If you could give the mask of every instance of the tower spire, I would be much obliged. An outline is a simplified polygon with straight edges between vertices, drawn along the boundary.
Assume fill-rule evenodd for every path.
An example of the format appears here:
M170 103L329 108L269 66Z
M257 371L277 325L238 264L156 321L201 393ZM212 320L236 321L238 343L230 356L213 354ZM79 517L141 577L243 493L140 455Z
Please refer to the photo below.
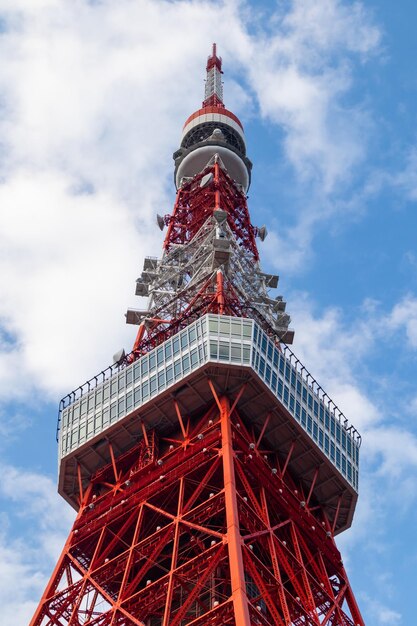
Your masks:
M220 108L224 108L223 97L223 86L221 78L222 73L222 58L217 56L217 47L216 43L212 43L212 54L208 57L206 69L207 74L205 86L205 97L202 107L216 106Z

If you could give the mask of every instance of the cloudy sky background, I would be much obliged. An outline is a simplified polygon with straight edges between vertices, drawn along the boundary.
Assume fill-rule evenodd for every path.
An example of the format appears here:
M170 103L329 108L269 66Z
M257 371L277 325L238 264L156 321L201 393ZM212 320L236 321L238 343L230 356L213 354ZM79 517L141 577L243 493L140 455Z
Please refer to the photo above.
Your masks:
M412 0L402 0L400 9L387 0L353 2L333 0L229 1L222 2L141 0L0 0L0 474L0 625L27 626L71 525L73 513L56 494L56 422L58 399L109 364L113 353L122 346L131 349L136 329L124 325L125 308L135 306L134 287L144 256L160 250L163 237L155 224L155 214L171 212L174 198L172 153L177 147L183 122L202 102L205 61L214 40L224 61L225 103L242 119L254 168L249 204L254 224L267 223L270 235L261 247L263 267L281 274L280 286L297 332L293 349L363 435L359 505L352 529L338 540L367 626L408 626L415 622L414 600L417 583L417 384L417 140L416 8Z

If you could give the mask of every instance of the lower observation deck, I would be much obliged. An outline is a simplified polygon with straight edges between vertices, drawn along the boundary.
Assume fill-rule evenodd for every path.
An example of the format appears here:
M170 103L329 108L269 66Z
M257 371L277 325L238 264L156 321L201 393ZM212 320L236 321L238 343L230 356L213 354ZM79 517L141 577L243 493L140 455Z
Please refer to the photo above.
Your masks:
M289 349L280 350L258 325L250 319L207 314L132 364L119 369L114 366L64 398L61 402L59 421L59 492L76 508L79 488L78 465L81 470L81 480L87 482L92 473L110 460L107 441L121 454L142 438L141 419L147 430L155 429L159 437L171 436L179 429L173 399L180 403L184 414L191 418L214 399L206 380L211 379L214 385L232 397L245 382L245 390L236 407L247 425L252 425L255 434L259 434L266 423L263 434L271 449L284 458L288 454L288 470L310 483L315 472L313 495L317 502L325 504L341 497L336 533L350 525L357 497L360 436Z

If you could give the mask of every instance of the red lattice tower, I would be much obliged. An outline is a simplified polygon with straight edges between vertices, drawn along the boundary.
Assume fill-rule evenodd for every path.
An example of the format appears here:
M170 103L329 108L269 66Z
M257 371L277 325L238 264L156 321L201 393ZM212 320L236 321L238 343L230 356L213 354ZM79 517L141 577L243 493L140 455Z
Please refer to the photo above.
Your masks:
M214 48L208 60L205 98L202 108L188 118L183 130L180 149L174 154L177 195L172 215L158 216L158 226L167 228L161 259L147 257L135 294L148 297L147 309L127 311L127 322L140 325L132 353L115 355L115 364L61 400L59 427L59 492L79 513L33 620L31 626L223 626L227 624L271 626L364 626L333 537L350 526L357 498L360 436L288 347L293 338L282 297L269 294L277 285L279 277L262 272L255 238L265 239L266 228L252 226L246 201L251 172L241 123L223 104L221 61Z

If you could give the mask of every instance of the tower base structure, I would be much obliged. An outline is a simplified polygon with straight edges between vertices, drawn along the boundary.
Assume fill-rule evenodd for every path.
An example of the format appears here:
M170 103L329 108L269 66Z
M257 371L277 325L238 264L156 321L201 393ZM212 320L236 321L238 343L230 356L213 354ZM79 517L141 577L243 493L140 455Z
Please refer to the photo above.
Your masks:
M314 502L315 479L308 488L290 473L290 453L272 449L265 435L266 425L255 433L256 414L248 420L248 413L239 409L244 406L246 382L233 387L206 376L205 383L211 398L192 418L185 414L180 399L173 394L172 405L178 420L178 428L171 436L158 439L156 431L143 429L143 437L127 453L116 456L109 441L110 461L95 473L85 486L81 485L79 512L67 542L30 626L223 626L227 624L271 626L364 626L334 539L338 511L330 517L329 509Z

